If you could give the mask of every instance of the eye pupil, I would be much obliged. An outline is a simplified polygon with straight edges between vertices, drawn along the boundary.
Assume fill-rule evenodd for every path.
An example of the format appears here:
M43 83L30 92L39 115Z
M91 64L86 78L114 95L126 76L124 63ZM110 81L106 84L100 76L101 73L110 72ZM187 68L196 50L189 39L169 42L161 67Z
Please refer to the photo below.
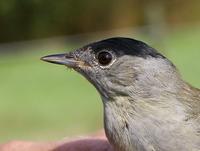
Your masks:
M104 66L109 64L112 60L112 54L108 52L104 51L99 53L97 58L99 63L102 65L104 65Z

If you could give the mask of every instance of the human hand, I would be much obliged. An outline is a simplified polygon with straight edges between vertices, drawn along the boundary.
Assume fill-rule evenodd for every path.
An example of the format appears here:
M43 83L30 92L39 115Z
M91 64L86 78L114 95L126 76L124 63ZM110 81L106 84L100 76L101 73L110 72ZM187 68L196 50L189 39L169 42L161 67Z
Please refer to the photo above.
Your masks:
M101 135L86 137L77 139L70 139L53 142L39 142L21 141L13 141L0 145L0 151L114 151L104 135L101 134Z

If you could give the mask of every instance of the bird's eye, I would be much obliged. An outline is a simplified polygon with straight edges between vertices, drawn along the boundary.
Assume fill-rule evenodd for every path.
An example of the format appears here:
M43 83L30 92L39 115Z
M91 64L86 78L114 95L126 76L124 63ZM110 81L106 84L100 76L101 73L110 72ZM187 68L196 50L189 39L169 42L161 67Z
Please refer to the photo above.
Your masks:
M101 51L103 52L98 53L97 57L99 64L105 66L109 64L109 62L110 64L113 58L112 54L106 51Z

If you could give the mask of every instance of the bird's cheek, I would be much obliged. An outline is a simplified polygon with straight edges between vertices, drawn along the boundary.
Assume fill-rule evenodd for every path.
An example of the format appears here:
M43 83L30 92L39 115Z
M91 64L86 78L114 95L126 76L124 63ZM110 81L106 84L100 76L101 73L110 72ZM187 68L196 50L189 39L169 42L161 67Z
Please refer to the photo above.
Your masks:
M89 82L93 83L95 78L93 73L90 67L82 66L84 67L81 67L76 69L74 69L89 81Z

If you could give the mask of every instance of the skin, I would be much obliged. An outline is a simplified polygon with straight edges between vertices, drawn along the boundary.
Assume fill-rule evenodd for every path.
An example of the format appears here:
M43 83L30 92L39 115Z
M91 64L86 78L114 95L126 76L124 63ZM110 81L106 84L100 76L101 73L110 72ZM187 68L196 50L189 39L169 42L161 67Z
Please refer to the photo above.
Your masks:
M0 151L114 151L111 145L110 145L105 137L104 133L101 132L92 136L79 139L74 139L57 141L53 142L41 142L23 141L13 141L3 144L0 145Z
M200 151L200 90L193 87L184 81L182 79L176 68L170 61L155 50L142 42L125 38L112 38L105 40L90 44L68 54L48 56L41 58L45 61L62 64L74 69L82 75L95 86L101 96L104 108L104 119L105 131L108 139L113 146L118 151ZM112 55L112 59L108 64L104 65L99 62L98 53L102 51L107 51Z

